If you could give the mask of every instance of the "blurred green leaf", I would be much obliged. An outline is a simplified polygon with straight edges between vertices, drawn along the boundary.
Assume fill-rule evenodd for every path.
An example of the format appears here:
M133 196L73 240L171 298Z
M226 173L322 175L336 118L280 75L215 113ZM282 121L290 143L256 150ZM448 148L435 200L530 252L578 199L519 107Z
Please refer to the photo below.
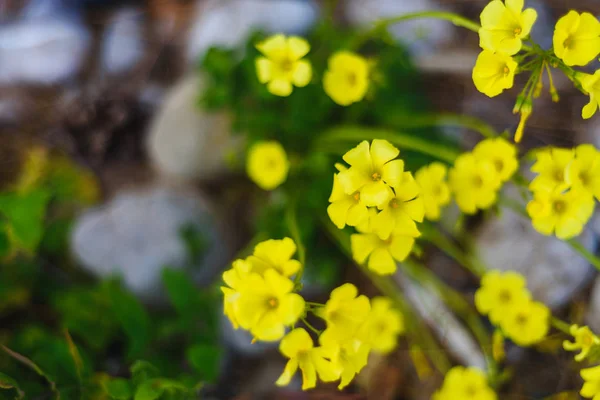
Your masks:
M42 238L44 230L44 221L47 205L50 199L50 195L47 191L39 189L24 194L10 193L0 194L0 213L7 219L9 229L14 239L20 247L30 252L34 252Z
M139 386L141 383L159 376L160 372L154 365L147 361L143 360L138 360L132 365L130 369L132 376L132 380L135 386Z
M170 302L179 314L185 317L193 317L198 315L199 297L199 288L195 286L187 273L183 271L166 268L163 270L162 279L166 289Z
M159 398L162 394L164 390L159 381L153 380L148 380L140 385L136 390L134 400L154 400Z
M133 395L133 388L131 383L127 379L121 378L113 378L103 383L104 387L107 394L112 398L118 400L126 400L130 399Z
M200 375L203 380L212 383L216 381L219 373L219 368L222 357L222 349L213 345L197 344L188 349L186 352L186 357L188 361L192 366Z
M42 370L38 365L28 358L2 345L0 347L3 351L14 359L26 366L35 372L40 376L44 378L50 387L51 391L55 394L56 398L60 398L60 395L57 389L54 381L49 377L47 373Z
M207 249L209 245L207 239L199 229L193 224L189 224L182 227L180 231L180 236L186 246L190 259L190 263L194 264L198 263L204 253Z
M24 395L15 379L14 379L7 375L1 372L0 373L0 389L15 389L19 394L19 398L22 398Z

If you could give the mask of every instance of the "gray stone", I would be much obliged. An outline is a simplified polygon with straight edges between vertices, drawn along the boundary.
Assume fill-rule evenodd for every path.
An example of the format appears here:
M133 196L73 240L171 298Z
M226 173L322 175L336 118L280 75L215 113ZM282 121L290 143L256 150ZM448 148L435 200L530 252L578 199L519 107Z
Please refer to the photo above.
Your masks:
M147 145L150 158L158 171L167 176L183 180L198 179L212 179L228 171L226 158L230 153L235 151L237 142L230 132L230 120L226 113L209 113L202 110L196 104L204 82L196 74L183 79L167 94L163 103L151 124Z
M104 33L102 48L102 56L101 61L103 70L109 73L120 73L131 69L142 59L145 49L145 43L142 30L142 11L134 8L126 8L117 12L112 18Z
M199 283L206 283L225 266L231 256L232 249L209 202L198 193L158 186L140 191L122 191L106 204L86 211L75 222L71 238L71 249L76 258L85 269L102 278L114 275L121 275L126 286L143 299L150 302L161 300L161 272L165 266L178 269L194 266L195 278ZM191 260L184 242L181 237L181 229L192 225L206 242L206 250L198 260Z

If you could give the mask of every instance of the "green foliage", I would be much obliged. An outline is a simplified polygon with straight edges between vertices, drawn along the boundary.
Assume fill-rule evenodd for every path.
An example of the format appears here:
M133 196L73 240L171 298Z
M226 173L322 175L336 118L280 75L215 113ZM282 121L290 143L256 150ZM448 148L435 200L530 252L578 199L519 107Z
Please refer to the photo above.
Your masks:
M0 195L0 215L5 218L6 222L5 227L9 233L9 237L13 238L16 246L30 252L34 252L42 238L44 230L44 218L46 211L46 207L50 199L50 194L45 190L41 189L25 193L6 193Z
M188 348L186 352L186 357L191 366L196 370L205 381L210 382L214 382L218 375L220 362L222 358L222 351L220 348L213 345L209 345L200 343Z
M104 383L104 389L106 393L112 398L118 400L126 400L130 399L133 395L133 387L130 381L126 379L122 378L115 378L111 379Z

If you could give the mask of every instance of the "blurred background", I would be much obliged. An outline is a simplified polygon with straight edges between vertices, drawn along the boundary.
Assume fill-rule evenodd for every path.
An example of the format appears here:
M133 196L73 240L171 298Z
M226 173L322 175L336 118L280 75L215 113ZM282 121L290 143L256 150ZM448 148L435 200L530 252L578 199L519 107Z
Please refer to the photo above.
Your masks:
M190 382L202 378L201 398L228 399L428 399L442 377L419 381L407 348L371 363L352 388L341 394L328 385L309 393L298 392L299 385L277 390L272 384L284 366L275 346L252 343L242 331L234 331L221 314L221 300L216 281L232 259L252 247L258 210L250 206L258 190L246 180L243 169L243 140L229 110L213 107L219 93L211 91L213 103L203 103L201 94L212 87L219 57L203 62L213 46L231 50L240 59L255 32L309 35L325 17L350 30L360 30L379 18L428 9L448 10L476 20L488 0L131 0L0 0L0 214L0 226L12 226L0 236L0 342L29 357L46 370L68 399L76 390L72 382L84 372L102 381L102 374L127 377L133 360L147 359L164 375ZM391 95L419 100L427 110L476 116L500 131L515 129L519 119L512 114L514 95L486 98L472 84L471 71L479 50L477 35L442 21L419 20L393 26L390 37L419 86L400 80ZM600 330L600 284L596 284L593 269L557 240L538 235L519 217L508 212L498 219L475 226L480 256L493 268L520 270L534 283L533 292L559 313L584 316ZM600 147L600 126L596 120L582 121L579 110L588 101L557 73L560 104L542 95L527 126L523 148L591 142ZM530 354L514 348L515 378L504 398L538 398L579 387L577 372L568 373L568 356ZM542 46L550 46L555 21L572 8L600 15L598 0L527 0L527 6L536 8L539 17L532 35ZM331 262L306 277L306 293L320 299L343 280L358 283L369 294L377 293L349 263ZM468 294L476 287L475 281L445 256L431 252L429 266L447 282ZM49 398L46 382L0 353L0 371L22 378L33 398ZM471 362L469 346L452 319L435 333L459 362ZM442 127L433 135L467 149L479 140L478 134L460 128ZM600 221L595 220L583 239L587 247L595 250ZM72 366L73 352L65 335L77 343L85 372ZM402 108L386 108L388 117L403 114ZM435 315L425 313L424 319L435 326ZM91 390L86 396L104 398Z

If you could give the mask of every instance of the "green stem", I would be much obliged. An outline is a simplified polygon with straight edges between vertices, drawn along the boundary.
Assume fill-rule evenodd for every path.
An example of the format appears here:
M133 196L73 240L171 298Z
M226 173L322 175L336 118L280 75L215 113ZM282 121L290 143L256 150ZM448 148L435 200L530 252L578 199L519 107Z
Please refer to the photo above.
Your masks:
M558 330L568 335L571 335L570 330L570 325L567 323L557 318L552 316L550 321L552 326Z
M306 319L307 318L302 317L301 320L311 331L317 335L320 335L322 332L311 325Z
M301 281L305 267L306 255L304 246L303 246L300 235L300 231L298 225L296 211L296 202L292 201L287 208L285 217L288 228L293 239L297 246L298 258L301 264L301 268L296 275L294 281L295 285L299 285Z
M380 139L386 140L404 150L411 150L426 154L443 161L452 164L460 153L459 151L421 139L418 136L399 133L390 130L355 126L340 126L326 131L320 135L315 144L315 148L320 151L333 151L331 144L340 144L349 142L355 145L363 140ZM350 148L344 148L340 153L346 152Z
M438 114L432 114L418 115L406 117L405 116L391 117L391 123L397 125L407 128L438 127L459 127L468 129L477 132L486 138L490 138L498 136L498 134L493 127L478 118L465 115L450 113L440 113Z

